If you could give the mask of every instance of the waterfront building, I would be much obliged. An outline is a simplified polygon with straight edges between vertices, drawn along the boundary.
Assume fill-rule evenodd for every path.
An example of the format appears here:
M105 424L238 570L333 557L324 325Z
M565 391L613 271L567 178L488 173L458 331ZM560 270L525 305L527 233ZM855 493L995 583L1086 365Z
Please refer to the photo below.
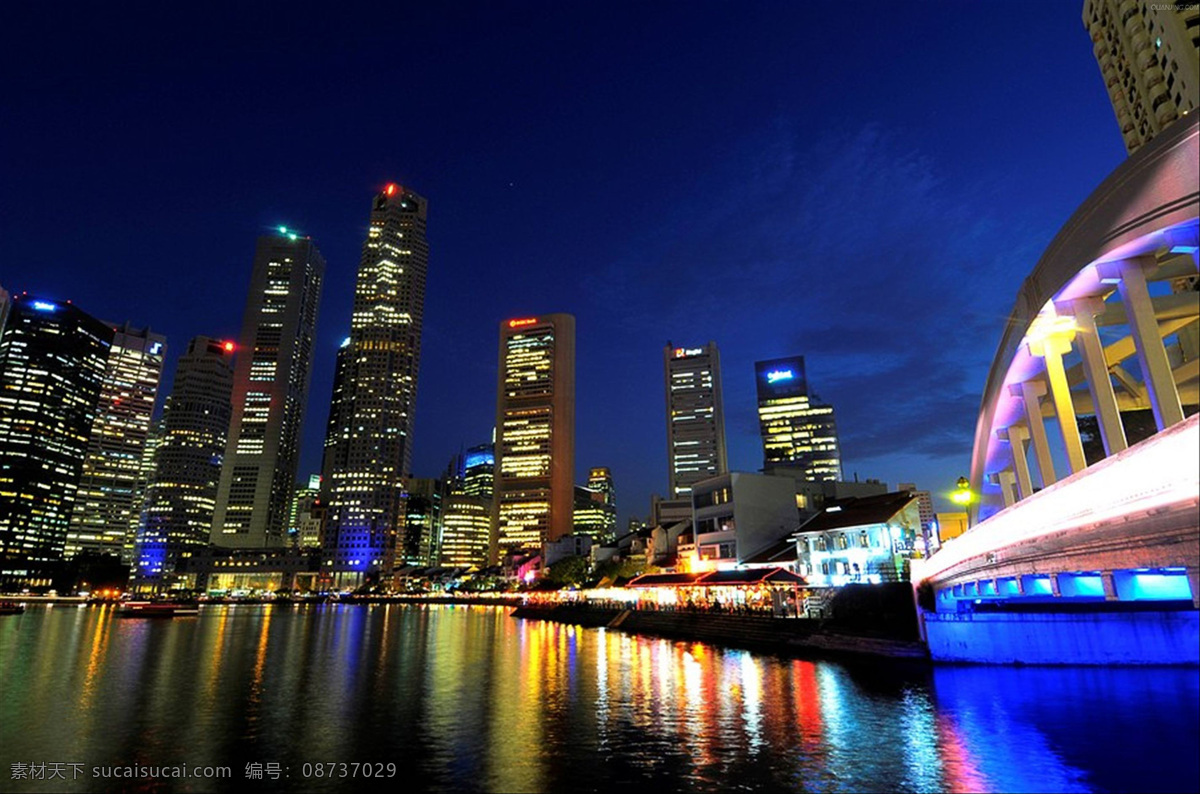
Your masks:
M350 334L339 355L338 372L325 449L323 496L328 505L324 567L337 586L356 586L394 568L397 533L403 528L405 479L410 473L428 258L426 234L427 200L408 189L390 183L374 198L357 275Z
M916 539L921 536L918 500L909 490L875 496L831 501L795 534L797 571L811 587L834 587L852 583L877 583L907 579L907 560L912 557Z
M127 323L114 331L66 540L64 556L69 558L83 552L118 555L126 565L132 561L136 534L140 519L147 447L166 351L166 338L147 329L136 329Z
M441 540L438 549L438 565L445 566L482 568L487 565L490 539L492 506L490 499L453 492L442 501Z
M289 510L288 531L289 540L288 545L294 548L300 548L306 546L301 537L301 523L307 520L309 524L307 528L309 535L306 539L309 546L313 544L315 537L312 524L312 507L320 501L321 479L321 474L310 474L306 482L297 483Z
M616 522L615 492L610 471L605 466L590 469L587 486L576 486L573 519L574 534L591 536L596 542L606 542L615 538Z
M24 295L14 296L4 333L0 340L0 586L49 586L46 564L62 558L113 336L113 329L72 305Z
M562 560L573 557L589 558L594 544L592 536L587 535L571 534L562 536L555 540L546 544L545 565L548 567Z
M162 420L162 433L154 457L154 468L147 491L135 549L135 576L144 580L156 580L175 571L178 563L207 545L213 523L219 483L232 412L234 342L199 336L193 338L178 361L170 394L166 400Z
M313 241L281 228L278 233L258 238L234 372L233 411L210 542L226 548L256 548L284 545L288 514L299 458L300 435L311 370L314 339L325 261Z
M514 549L524 549L541 554L544 544L572 531L574 446L575 319L566 313L509 319L500 326L499 364L495 456L495 534L490 554L493 562Z
M687 499L694 483L728 471L719 357L716 344L710 341L705 346L692 348L667 345L663 351L666 403L669 499Z
M918 490L914 483L901 483L897 485L897 491L910 491L917 500L920 524L921 550L923 554L927 555L935 550L937 542L934 526L936 519L935 509L931 493L926 490Z
M805 480L841 480L841 456L833 407L811 402L802 355L785 358L756 362L755 367L759 419L764 452L764 470L782 463L802 467Z
M1200 107L1200 8L1194 3L1154 3L1147 0L1084 0L1082 20L1093 42L1093 52L1101 71L1127 150L1131 154L1175 121Z
M730 472L695 484L692 491L694 536L697 556L687 564L688 570L708 570L731 567L793 533L800 525L794 481L790 478L753 473Z

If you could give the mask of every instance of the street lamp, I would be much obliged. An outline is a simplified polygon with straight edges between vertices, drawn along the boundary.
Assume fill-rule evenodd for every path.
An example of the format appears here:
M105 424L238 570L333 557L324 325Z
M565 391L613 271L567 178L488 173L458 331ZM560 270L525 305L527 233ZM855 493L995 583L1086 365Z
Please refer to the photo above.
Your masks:
M972 493L970 489L970 483L966 477L961 477L957 479L956 490L951 496L951 500L957 504L967 507L972 500Z

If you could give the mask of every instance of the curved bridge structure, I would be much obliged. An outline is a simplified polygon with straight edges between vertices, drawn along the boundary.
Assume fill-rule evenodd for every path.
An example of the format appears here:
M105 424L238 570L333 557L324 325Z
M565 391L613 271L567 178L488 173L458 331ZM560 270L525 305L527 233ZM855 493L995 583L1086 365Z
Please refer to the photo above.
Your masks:
M1059 232L1020 289L985 386L972 457L973 528L913 568L913 580L922 583L925 624L933 658L967 661L1077 663L1200 663L1200 579L1200 307L1197 279L1200 242L1200 117L1183 118L1118 167L1079 208Z

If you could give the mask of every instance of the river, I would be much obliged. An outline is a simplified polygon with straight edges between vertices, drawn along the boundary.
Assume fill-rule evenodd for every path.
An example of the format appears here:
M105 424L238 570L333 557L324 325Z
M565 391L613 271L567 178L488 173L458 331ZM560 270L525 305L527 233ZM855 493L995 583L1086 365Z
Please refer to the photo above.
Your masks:
M0 618L0 791L339 791L371 786L404 791L714 791L1200 791L1200 672L1193 668L1032 668L954 667L899 669L884 662L853 664L795 659L514 618L503 607L390 605L210 606L196 618L115 619L111 608L32 607L23 615Z

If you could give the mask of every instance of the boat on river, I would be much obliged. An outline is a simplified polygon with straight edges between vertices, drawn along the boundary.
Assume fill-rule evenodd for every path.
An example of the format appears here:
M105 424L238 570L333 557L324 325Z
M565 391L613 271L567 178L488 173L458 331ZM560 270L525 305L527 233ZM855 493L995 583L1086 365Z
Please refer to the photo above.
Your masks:
M199 608L197 604L171 602L129 601L121 605L116 612L116 617L129 618L169 618L187 616L194 616L199 614Z

